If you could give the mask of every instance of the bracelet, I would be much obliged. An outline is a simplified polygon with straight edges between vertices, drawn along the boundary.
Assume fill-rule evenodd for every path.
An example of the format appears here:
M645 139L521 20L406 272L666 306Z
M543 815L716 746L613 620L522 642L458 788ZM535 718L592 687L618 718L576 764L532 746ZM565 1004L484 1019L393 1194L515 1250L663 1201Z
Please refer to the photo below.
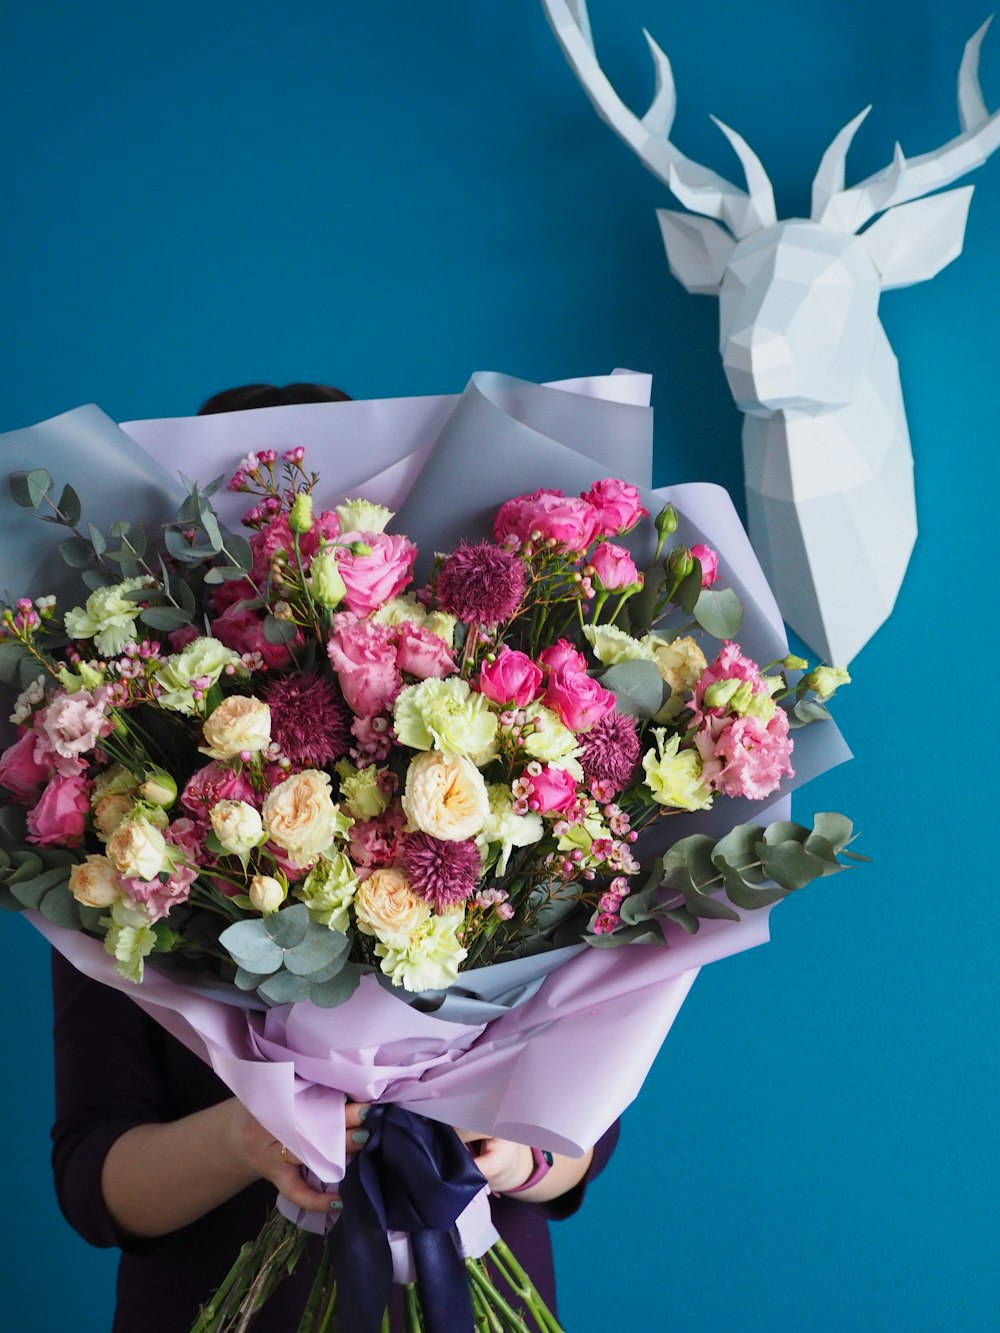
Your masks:
M503 1192L505 1196L515 1195L534 1187L546 1177L553 1165L553 1154L549 1151L532 1147L531 1152L534 1165L532 1172L520 1186Z

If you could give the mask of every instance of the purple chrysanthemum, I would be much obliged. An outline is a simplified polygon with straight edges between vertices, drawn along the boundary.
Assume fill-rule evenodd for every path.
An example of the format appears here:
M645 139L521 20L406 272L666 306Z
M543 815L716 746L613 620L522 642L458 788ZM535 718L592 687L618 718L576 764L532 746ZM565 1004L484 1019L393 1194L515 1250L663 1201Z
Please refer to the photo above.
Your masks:
M611 785L616 795L627 785L638 761L640 746L635 723L631 717L614 710L596 723L582 738L582 752L579 760L590 783L598 782Z
M346 754L351 740L346 710L332 682L316 672L305 675L276 678L269 683L263 694L271 712L271 738L294 765L312 768L321 768Z
M445 561L438 577L437 592L441 607L467 623L495 625L510 619L519 607L525 593L525 574L523 562L518 556L487 542L471 545L463 542Z
M480 870L480 855L475 843L470 840L444 841L421 832L406 835L403 845L400 861L412 890L428 901L439 911L445 911L470 897L478 881Z

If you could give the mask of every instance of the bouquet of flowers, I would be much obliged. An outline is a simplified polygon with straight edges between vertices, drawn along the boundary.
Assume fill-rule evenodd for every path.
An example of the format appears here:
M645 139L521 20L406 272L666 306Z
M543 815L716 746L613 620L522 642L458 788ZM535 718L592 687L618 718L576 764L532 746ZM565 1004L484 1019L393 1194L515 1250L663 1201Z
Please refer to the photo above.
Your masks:
M394 1133L418 1137L436 1122L502 1125L539 1148L583 1147L586 1134L557 1115L484 1104L495 1088L470 1092L478 1056L514 1044L524 1054L555 1013L572 1014L591 996L587 954L603 968L616 946L631 945L633 994L655 975L663 946L683 957L667 974L680 980L705 957L739 948L748 913L843 867L853 828L842 815L817 815L814 827L742 819L748 804L770 800L794 773L796 729L828 719L826 703L848 674L787 655L759 664L738 643L743 608L717 552L704 542L679 541L676 506L648 507L633 483L601 475L576 496L552 486L502 500L487 535L473 534L424 560L387 506L365 497L328 505L302 445L250 451L227 480L193 481L161 537L123 519L103 528L84 522L78 493L39 467L10 477L13 501L67 531L59 547L81 590L18 599L1 613L0 677L21 688L11 715L19 734L0 758L0 779L24 818L9 820L0 881L5 906L31 909L47 934L79 931L77 948L56 941L83 969L150 999L154 1015L210 1059L212 1039L185 996L242 997L260 1058L324 1056L328 1089L359 1095L332 1046L324 1011L342 1006L356 1016L407 999L413 1023L453 1028L438 1053L415 1062L408 1088L377 1078L360 1091L392 1107L343 1182L344 1214L318 1273L301 1329L322 1329L338 1307L352 1328L379 1327L385 1298L359 1295L351 1228L367 1208L386 1218L372 1162ZM480 1216L478 1247L463 1233L470 1292L450 1308L448 1327L527 1328L510 1295L543 1329L556 1328L514 1257L498 1241L488 1253L511 1290L501 1293L476 1255L493 1239ZM276 1214L198 1320L199 1330L242 1328L301 1247L300 1216ZM446 1232L475 1205L483 1182L470 1161L454 1163L444 1134L431 1135L452 1202L429 1228L463 1262ZM345 1172L330 1145L265 1105L262 1118L327 1183ZM409 1286L410 1327L436 1327L432 1292ZM224 527L214 497L243 496L245 536ZM464 1089L447 1085L456 1042L472 1077ZM698 935L726 936L732 941L691 952ZM256 1112L254 1088L233 1087Z

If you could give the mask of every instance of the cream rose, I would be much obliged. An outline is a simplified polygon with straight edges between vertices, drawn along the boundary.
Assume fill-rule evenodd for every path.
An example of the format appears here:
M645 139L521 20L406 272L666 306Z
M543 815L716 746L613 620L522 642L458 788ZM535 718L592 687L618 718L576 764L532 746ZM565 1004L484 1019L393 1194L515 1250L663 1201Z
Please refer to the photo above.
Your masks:
M70 872L68 887L74 898L83 905L95 908L106 908L118 901L121 895L116 876L114 864L105 856L89 854L84 862L74 865Z
M147 818L142 817L122 823L109 840L107 846L107 855L119 873L127 877L150 881L156 878L165 865L167 848L163 835Z
M398 949L404 949L413 934L429 919L431 912L429 904L413 892L403 872L393 867L377 869L359 885L354 898L354 907L358 927L365 934L374 935L383 943Z
M112 836L131 812L134 802L131 796L113 793L98 800L93 811L94 821L97 833L105 841Z
M285 851L301 866L311 865L331 844L344 822L332 800L330 778L322 771L307 769L286 779L274 788L265 800L262 811L263 828L269 838Z
M254 807L245 802L237 800L222 800L211 808L209 813L215 835L226 851L237 856L245 856L263 841L264 833L260 814Z
M217 760L233 759L244 752L257 753L269 746L271 738L271 724L270 709L266 703L253 697L236 695L224 699L205 722L203 732L206 745L201 748L202 752Z
M277 911L285 900L286 890L280 881L270 876L262 875L254 875L247 892L253 908L263 914L271 914Z
M445 841L458 841L473 838L482 830L490 815L488 790L481 771L466 757L432 751L420 754L411 763L407 772L402 804L405 814L412 825L423 832Z

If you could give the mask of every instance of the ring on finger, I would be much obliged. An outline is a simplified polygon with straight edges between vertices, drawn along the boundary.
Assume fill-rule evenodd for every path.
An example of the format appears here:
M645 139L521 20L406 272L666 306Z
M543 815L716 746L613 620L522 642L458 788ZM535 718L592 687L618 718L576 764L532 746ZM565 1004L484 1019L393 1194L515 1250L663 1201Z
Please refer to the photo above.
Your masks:
M280 1154L283 1162L290 1165L292 1164L288 1149L286 1145L282 1144L280 1148Z

